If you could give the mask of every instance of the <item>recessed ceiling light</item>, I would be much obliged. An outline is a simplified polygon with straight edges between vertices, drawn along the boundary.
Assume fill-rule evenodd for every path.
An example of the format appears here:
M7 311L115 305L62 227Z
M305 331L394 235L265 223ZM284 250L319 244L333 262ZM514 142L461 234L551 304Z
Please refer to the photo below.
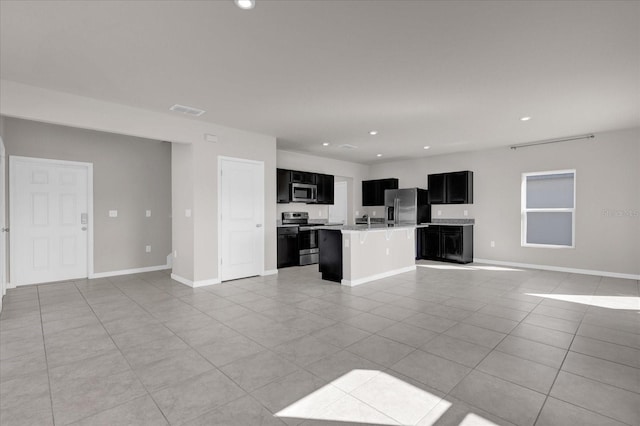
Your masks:
M368 133L373 136L374 136L378 134L378 131L374 130L372 130Z
M422 148L426 150L430 149L430 146L425 146Z
M521 117L520 120L523 121L528 121L532 118L529 116L523 116L525 117Z
M234 0L236 5L240 8L245 10L249 10L254 8L255 6L255 0Z
M375 156L379 157L382 157L382 154L378 154Z
M325 146L329 146L331 144L327 142L325 142L321 145Z
M195 116L198 117L204 114L206 111L196 108L178 104L175 104L169 108L169 110L187 115Z

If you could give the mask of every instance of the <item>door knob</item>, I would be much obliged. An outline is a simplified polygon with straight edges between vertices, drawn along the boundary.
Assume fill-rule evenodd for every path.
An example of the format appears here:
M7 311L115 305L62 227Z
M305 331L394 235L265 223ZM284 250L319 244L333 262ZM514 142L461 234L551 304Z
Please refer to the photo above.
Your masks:
M262 224L256 224L257 229L258 228L262 227Z
M88 228L83 226L81 229L81 230L86 231L87 229Z
M0 232L1 231L2 232L9 232L9 228L8 227L6 228L1 228Z

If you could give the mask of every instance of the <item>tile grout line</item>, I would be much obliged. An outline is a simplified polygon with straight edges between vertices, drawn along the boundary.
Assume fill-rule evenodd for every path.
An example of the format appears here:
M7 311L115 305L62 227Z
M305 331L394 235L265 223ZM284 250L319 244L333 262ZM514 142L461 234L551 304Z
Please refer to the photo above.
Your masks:
M253 397L252 393L246 390L219 368L210 361L198 351L198 349L187 342L174 331L164 325L162 321L158 320L160 324L171 332L179 339L200 356L216 370L227 378L246 394L233 399L211 409L189 420L194 420L209 413L217 410L223 406L238 400L248 395L258 402L263 408L269 411L262 403ZM178 297L158 287L151 282L143 278L140 279L146 283L176 299L177 299L206 316L237 332L244 337L261 346L266 350L273 352L273 351L256 341L223 323L210 316L205 312L183 301ZM142 309L154 318L157 318L143 306L123 291L116 283L111 283L120 291ZM186 379L182 380L171 386L173 386L183 383L198 376L193 376ZM157 407L157 404L151 393L147 390L151 399L152 399ZM280 378L277 378L264 385L269 385ZM157 390L169 388L170 386L168 385ZM158 407L158 408L164 417L164 412ZM171 423L167 420L165 415L165 418L170 425ZM142 385L146 387L141 381ZM125 359L127 358L122 354ZM231 362L238 361L235 360ZM242 359L247 357L243 357Z
M564 355L563 359L549 388L549 390L546 394L543 403L540 408L533 424L536 425L554 387L559 375L560 375L563 366L569 354L571 346L572 346L576 336L579 328L582 323L582 318L579 324L575 331Z
M494 376L490 374L477 370L477 368L489 355L495 351L498 346L509 336L511 335L511 332L507 333L506 333L504 337L483 357L473 368L471 368L469 372L465 374L465 376L456 383L449 392L448 391L442 399L442 400L446 400L447 397L450 396L454 399L456 397L451 394L460 383L466 379L469 375L475 371L477 371L483 374L486 374L498 379L501 380L520 386L526 389L533 390L524 386L517 384L499 377ZM485 409L476 406L466 401L463 401L464 403L481 410L486 411ZM529 312L528 312L526 316L521 320L518 323L519 326L529 315L533 310ZM489 413L510 423L512 423L508 420L502 417L493 413ZM431 412L433 409L431 410L419 420L421 420L428 416ZM544 299L541 299L536 305L536 307L540 305ZM544 407L544 403L546 402L546 398L545 397L545 402L542 403L540 410ZM445 334L448 329L444 331L446 332L440 333L441 334ZM454 362L456 361L450 360L447 361ZM460 339L458 339L464 341L466 340ZM441 357L441 358L446 359L446 358ZM517 326L513 328L515 329ZM492 330L490 331L494 331L496 330ZM471 343L473 342L469 342L467 343ZM468 368L470 367L464 366ZM537 392L541 394L543 393ZM454 326L450 327L451 328ZM481 328L483 327L478 327ZM436 354L431 354L434 355ZM551 391L551 386L550 389Z
M78 287L74 281L74 285L83 298L102 327L109 337L109 338L117 349L120 354L129 367L131 372L133 373L138 381L144 389L147 395L154 403L169 426L171 424L152 396L147 388L127 359L122 351L104 325L104 324L100 318L96 313L84 294ZM95 413L76 420L79 421L117 407L143 397L143 395L112 407L106 408ZM110 283L126 296L128 297L120 288L116 286L110 281L107 281Z
M48 381L49 393L51 408L51 414L53 423L55 426L55 419L52 390L51 386L51 382L49 366L46 346L45 335L42 317L42 307L40 301L40 297L39 286L36 286L36 291L38 298L38 305L40 317L40 322L43 342L43 346L45 358L45 362L47 371L47 377Z

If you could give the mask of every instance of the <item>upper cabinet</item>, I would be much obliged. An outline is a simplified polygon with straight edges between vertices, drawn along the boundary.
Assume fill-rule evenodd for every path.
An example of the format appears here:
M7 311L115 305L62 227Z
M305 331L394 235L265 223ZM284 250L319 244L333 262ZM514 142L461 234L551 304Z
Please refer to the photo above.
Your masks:
M277 169L277 203L291 203L291 183L298 183L308 185L316 185L316 204L334 204L334 175L319 174L310 172L297 171L282 169Z
M384 193L386 189L398 189L399 185L399 182L397 178L389 178L385 179L362 181L362 206L384 206Z
M289 203L291 198L290 188L291 178L291 171L283 169L277 169L277 203Z
M317 174L309 172L295 171L291 170L290 175L291 183L309 184L313 185L317 183L316 180Z
M316 174L317 196L317 204L334 204L334 175Z
M432 174L428 175L429 204L473 204L473 171L461 171L450 173Z

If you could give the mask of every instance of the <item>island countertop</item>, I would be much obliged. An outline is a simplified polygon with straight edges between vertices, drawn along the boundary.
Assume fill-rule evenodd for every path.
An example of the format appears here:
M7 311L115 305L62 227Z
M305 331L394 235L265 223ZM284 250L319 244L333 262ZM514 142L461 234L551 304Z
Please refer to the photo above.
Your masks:
M362 226L318 227L319 267L323 279L339 282L343 285L353 286L399 274L415 270L416 236L415 225L390 227L378 225L374 226L361 225Z
M392 231L399 230L414 229L419 226L414 225L388 226L384 224L372 224L371 226L367 225L354 225L332 226L317 226L313 229L324 230L329 230L340 231L343 233L366 232L373 232Z

